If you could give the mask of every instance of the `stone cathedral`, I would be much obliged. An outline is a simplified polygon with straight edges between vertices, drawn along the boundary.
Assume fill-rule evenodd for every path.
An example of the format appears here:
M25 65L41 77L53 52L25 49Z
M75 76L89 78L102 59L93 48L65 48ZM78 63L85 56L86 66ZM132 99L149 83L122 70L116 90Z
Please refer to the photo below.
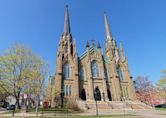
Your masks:
M105 13L104 15L105 29L106 33L105 44L105 53L102 52L101 47L99 42L96 46L93 42L91 45L87 42L85 47L85 51L82 55L78 56L77 50L76 39L73 40L70 27L70 23L68 5L66 5L65 17L64 26L64 30L60 39L59 44L59 48L57 52L56 72L55 76L55 80L52 91L52 97L51 106L54 107L55 103L54 99L56 95L67 98L72 98L70 99L77 100L92 101L96 100L101 101L120 101L124 98L130 100L135 100L135 92L132 78L128 67L128 63L122 44L120 44L120 49L118 49L116 42L111 33L110 28L109 22Z

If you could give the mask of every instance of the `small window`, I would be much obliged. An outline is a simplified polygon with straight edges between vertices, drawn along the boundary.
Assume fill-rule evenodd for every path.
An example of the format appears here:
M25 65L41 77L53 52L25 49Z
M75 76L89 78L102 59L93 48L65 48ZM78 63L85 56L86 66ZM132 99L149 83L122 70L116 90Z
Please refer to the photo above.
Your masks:
M80 80L84 80L84 68L82 66L80 69Z

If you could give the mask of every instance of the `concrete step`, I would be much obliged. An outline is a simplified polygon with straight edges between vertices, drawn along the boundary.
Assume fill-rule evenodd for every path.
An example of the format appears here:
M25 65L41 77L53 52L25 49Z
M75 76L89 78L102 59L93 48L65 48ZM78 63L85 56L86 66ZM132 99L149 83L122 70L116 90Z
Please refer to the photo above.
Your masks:
M151 109L151 107L146 105L147 104L142 103L138 101L134 102L136 101L124 101L126 102L118 101L97 101L97 105L98 109L105 110L112 110L116 109L114 110L118 109L116 110L120 109L118 110L124 109L124 108L129 110L138 109ZM82 108L84 108L84 111L86 107L86 110L92 110L96 109L96 102L94 101L82 101L81 104Z

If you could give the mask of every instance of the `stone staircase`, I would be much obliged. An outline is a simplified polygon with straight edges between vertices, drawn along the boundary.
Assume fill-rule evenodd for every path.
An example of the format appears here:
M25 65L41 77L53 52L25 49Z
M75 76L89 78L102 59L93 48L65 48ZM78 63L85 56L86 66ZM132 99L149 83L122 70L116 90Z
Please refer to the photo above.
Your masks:
M152 107L148 105L146 105L146 104L139 101L126 101L126 105L127 103L131 108L132 109L152 109Z
M112 109L114 107L112 106L106 102L102 101L97 101L97 105L98 109ZM86 103L88 107L88 109L96 109L96 102L94 101L87 101Z
M107 111L105 112L118 110L121 111L119 110L124 110L124 109L129 111L136 110L148 109L152 109L153 108L139 101L124 101L126 102L118 101L97 101L97 106L98 110L103 111ZM96 102L94 101L79 101L79 104L80 108L83 108L83 110L88 111L95 111L96 109Z

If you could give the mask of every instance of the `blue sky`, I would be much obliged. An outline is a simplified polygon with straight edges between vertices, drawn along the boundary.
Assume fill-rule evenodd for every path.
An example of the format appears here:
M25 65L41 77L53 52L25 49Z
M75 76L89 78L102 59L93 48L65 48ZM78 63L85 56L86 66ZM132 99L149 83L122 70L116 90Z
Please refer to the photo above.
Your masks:
M129 62L129 66L133 77L142 76L148 76L154 82L159 81L161 74L161 70L165 68L166 69L166 24L166 0L97 0L69 0L69 10L71 25L71 29L73 37L76 37L78 53L80 54L85 51L85 46L87 40L91 41L93 37L96 43L99 41L101 44L102 48L104 48L105 36L104 21L103 14L106 10L111 26L111 30L118 44L122 41ZM0 54L3 54L5 50L13 44L18 43L22 43L26 45L31 47L35 52L43 57L50 65L51 74L55 74L55 66L57 50L60 37L63 31L64 20L65 4L66 0L0 0Z

